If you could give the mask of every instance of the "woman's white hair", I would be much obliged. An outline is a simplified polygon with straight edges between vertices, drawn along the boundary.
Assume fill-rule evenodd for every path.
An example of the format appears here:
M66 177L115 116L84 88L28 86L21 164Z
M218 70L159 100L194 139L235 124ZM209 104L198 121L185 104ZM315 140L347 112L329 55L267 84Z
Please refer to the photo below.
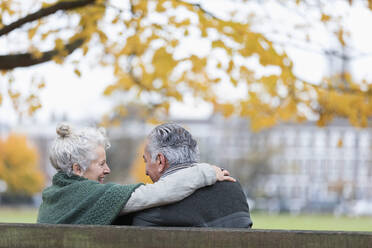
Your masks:
M110 144L104 128L94 128L88 127L86 128L74 129L67 124L59 124L56 129L58 136L54 141L50 149L50 159L52 166L58 170L56 171L62 171L70 175L72 174L72 167L75 163L79 165L83 172L87 169L93 160L97 159L96 150L98 146L102 146L105 150L109 148Z

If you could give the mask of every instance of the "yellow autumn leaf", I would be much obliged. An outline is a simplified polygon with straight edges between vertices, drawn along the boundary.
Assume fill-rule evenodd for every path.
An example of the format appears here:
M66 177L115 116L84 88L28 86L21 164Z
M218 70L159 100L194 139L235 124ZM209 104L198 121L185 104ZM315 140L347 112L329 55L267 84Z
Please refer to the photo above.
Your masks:
M74 69L74 73L79 77L81 77L81 73L80 70L76 69Z
M332 18L330 16L323 13L321 17L321 21L323 22L327 22Z
M36 35L37 27L33 28L31 28L28 32L28 39L30 39L30 40L34 37L35 33Z
M85 56L87 53L89 49L88 45L83 45L82 50L83 48L83 55Z
M254 132L257 132L263 130L263 129L271 127L276 124L276 120L274 116L261 116L258 118L252 119L251 122L251 127Z
M278 112L279 115L281 120L288 121L293 117L294 113L298 112L297 111L297 106L294 101L289 101L287 104L279 108L277 112Z
M272 75L268 76L263 76L260 80L266 87L271 88L275 87L277 83L279 78L278 77L277 75Z
M46 85L44 81L42 81L38 83L37 87L39 90L45 88Z
M189 20L188 18L180 22L175 22L175 27L179 28L183 26L189 26L191 22L190 23L190 18Z
M97 32L102 43L106 43L108 39L107 35L103 32L101 30L97 30Z
M345 46L346 44L344 38L344 33L343 29L340 29L337 33L337 35L338 39L342 46Z
M225 44L220 40L216 40L212 42L212 47L215 48L220 47L221 48L225 48Z
M29 116L33 115L36 111L42 107L43 106L39 103L33 103L35 104L31 104L28 106L27 113Z
M233 86L237 87L238 83L238 82L234 77L230 77L230 80Z
M46 8L51 6L52 4L53 3L45 2L43 0L42 4L42 8Z
M58 64L62 64L64 60L64 58L62 56L58 55L57 55L53 57L53 61Z
M174 47L178 46L179 42L180 41L175 39L171 41L170 44L173 48Z
M114 24L118 23L118 22L120 18L120 16L118 15L112 20L112 24Z
M105 96L110 96L118 87L115 85L110 85L106 87L103 93Z
M162 123L160 120L154 117L150 117L152 118L148 118L147 121L146 119L147 123L154 125L158 125Z
M154 65L155 72L157 76L161 76L165 78L169 77L168 76L177 64L178 62L174 59L172 54L167 51L165 47L162 47L155 51L152 61L153 67Z
M64 46L63 40L59 38L58 37L55 41L55 49L58 50L63 50Z
M38 59L42 57L43 55L43 53L37 49L35 48L33 48L31 52L32 57Z
M163 5L164 1L162 0L158 0L160 1L157 1L156 7L156 11L158 12L162 12L166 11L166 9Z
M230 60L228 65L227 72L227 73L231 73L232 69L233 69L234 63L232 60Z
M223 113L221 114L225 117L230 117L235 111L235 106L233 104L229 103L224 103L222 104L217 104L215 107L215 111L218 112Z

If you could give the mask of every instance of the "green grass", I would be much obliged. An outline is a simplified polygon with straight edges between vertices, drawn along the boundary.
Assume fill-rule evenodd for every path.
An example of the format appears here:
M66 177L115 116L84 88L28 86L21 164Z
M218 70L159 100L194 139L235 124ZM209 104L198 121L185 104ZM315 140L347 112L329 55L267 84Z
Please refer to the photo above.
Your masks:
M313 215L290 215L288 214L272 215L265 213L258 213L254 212L250 214L254 224L253 225L254 229L271 229L294 230L319 230L342 231L367 231L372 232L372 217L354 217L326 215L315 214Z
M254 223L254 229L271 229L294 230L321 230L344 231L368 231L372 232L372 217L357 217L353 218L344 216L337 217L330 215L299 215L295 216L286 214L276 215L270 215L266 213L256 212L252 212L251 216ZM0 223L35 223L37 216L37 209L19 208L0 208Z
M0 223L36 223L37 215L37 209L29 208L0 208Z

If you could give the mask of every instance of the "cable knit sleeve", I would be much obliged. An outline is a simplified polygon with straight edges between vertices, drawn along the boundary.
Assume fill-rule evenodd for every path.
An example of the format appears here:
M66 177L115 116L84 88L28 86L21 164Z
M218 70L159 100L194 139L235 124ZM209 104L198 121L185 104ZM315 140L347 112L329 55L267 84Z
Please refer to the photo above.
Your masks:
M203 163L192 167L180 170L166 177L162 178L157 182L153 184L142 185L135 190L126 204L120 213L122 215L145 209L177 202L185 198L190 195L199 188L214 184L217 180L215 170L208 164Z

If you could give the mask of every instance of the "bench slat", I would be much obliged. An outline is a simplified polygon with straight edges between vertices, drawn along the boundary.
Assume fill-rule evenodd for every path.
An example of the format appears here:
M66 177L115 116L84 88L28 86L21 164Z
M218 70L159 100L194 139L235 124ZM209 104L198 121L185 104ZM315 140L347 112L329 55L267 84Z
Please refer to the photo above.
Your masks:
M274 247L285 248L367 248L372 247L372 233L364 232L308 231L264 230L228 229L196 228L134 227L116 226L60 225L36 224L14 224L0 223L0 248L22 247L55 248L75 247L84 248L113 248L132 247L137 248L148 247L191 248L195 247L212 248L236 248L240 247L259 248L270 248Z

